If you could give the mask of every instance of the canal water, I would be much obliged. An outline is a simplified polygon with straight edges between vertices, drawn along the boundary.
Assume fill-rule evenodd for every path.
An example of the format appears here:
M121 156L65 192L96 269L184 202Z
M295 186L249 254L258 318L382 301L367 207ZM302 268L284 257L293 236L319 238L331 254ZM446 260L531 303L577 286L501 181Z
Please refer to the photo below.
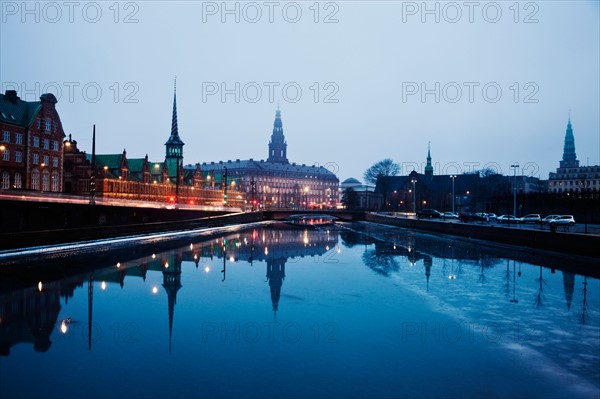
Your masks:
M514 248L506 249L459 239L358 222L308 230L280 225L257 225L201 234L188 233L169 240L159 235L131 242L49 251L43 249L17 258L0 258L0 396L4 398L93 398L122 397L139 398L270 397L274 398L489 397L599 398L600 392L600 287L597 260L553 256Z

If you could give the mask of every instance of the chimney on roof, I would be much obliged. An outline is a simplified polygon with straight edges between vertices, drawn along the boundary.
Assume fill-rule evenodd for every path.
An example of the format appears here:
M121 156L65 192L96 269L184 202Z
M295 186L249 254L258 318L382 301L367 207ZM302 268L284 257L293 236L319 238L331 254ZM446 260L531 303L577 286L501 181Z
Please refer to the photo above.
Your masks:
M45 93L40 96L40 100L43 102L47 102L53 105L55 105L58 101L55 96L51 93Z
M5 99L14 104L16 104L19 98L17 95L17 91L15 90L6 90L5 93Z

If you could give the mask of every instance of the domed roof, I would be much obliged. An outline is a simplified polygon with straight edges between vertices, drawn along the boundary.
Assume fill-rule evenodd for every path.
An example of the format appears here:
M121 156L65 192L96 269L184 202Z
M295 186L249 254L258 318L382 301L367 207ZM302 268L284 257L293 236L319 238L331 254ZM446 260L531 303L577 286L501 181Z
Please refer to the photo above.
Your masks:
M341 184L361 184L360 181L355 178L351 177L342 182Z

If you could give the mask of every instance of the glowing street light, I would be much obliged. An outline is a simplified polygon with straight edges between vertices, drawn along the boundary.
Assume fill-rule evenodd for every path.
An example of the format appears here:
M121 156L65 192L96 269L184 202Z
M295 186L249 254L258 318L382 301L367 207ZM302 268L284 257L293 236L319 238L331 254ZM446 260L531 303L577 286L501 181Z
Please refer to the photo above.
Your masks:
M455 178L458 176L454 175L450 175L450 177L452 180L452 212L455 213Z
M519 163L515 163L510 166L510 167L514 169L514 183L513 187L514 199L514 204L513 202L514 207L513 208L514 216L517 217L516 204L516 174L519 167Z
M412 180L411 178L411 182L413 186L412 194L413 198L412 197L413 209L413 213L416 213L416 184L417 180L413 178Z

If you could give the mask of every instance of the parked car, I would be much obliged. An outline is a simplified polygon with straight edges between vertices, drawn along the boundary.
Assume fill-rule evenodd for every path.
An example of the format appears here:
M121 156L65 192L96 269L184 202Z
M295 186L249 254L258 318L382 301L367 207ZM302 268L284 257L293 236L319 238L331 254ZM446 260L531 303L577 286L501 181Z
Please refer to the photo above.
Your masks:
M518 223L520 219L512 215L502 215L498 217L497 218L497 222L500 223L510 223L508 222L514 223Z
M520 219L520 222L523 223L541 223L541 216L538 214L528 214Z
M455 213L451 212L445 212L442 214L442 218L445 219L458 219L459 217L459 215Z
M491 221L496 221L497 217L498 216L494 213L487 213L488 220Z
M487 217L483 215L486 215L481 213L462 212L459 216L459 218L462 222L479 221L487 221Z
M556 218L560 217L560 215L549 215L547 216L541 220L541 223L544 224L548 224L548 223Z
M559 226L570 226L575 225L575 221L573 216L571 215L562 215L554 219L549 222L550 225Z
M417 217L420 218L441 218L442 214L438 211L434 209L424 209L422 210L417 212Z
M489 218L487 213L476 213L477 217L480 218L481 221L489 221Z

